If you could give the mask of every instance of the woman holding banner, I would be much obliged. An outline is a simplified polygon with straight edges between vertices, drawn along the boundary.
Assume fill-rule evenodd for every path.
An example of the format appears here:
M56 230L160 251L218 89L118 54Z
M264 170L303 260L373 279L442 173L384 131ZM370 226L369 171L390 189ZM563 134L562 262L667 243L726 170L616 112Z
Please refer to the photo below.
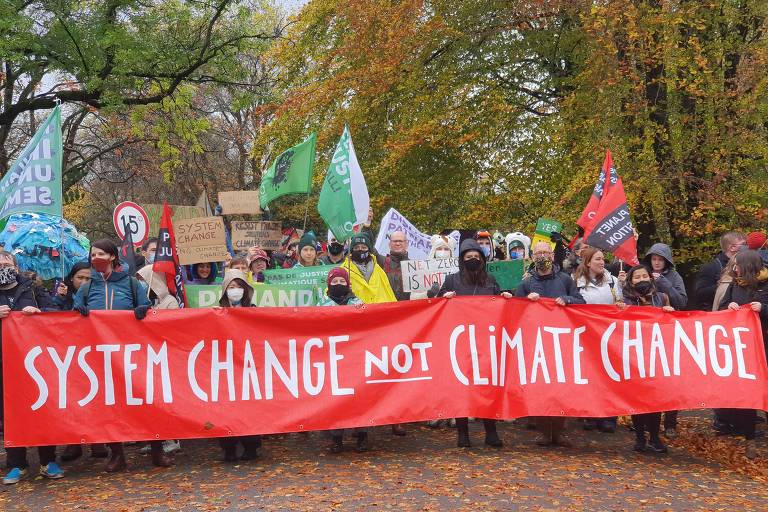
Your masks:
M254 293L253 289L248 283L246 275L241 270L231 270L225 273L222 285L222 293L217 308L251 307ZM233 462L240 460L246 461L256 459L258 455L258 449L261 445L261 436L253 435L249 436L236 436L220 438L219 443L224 452L224 462ZM238 443L242 444L244 451L238 459L237 452Z
M478 243L472 239L462 241L459 254L459 272L446 277L438 295L447 298L451 298L455 296L467 296L502 295L508 298L513 296L507 292L502 294L498 284L492 276L486 272L486 254ZM502 447L503 443L497 434L496 421L492 419L483 419L486 436L484 444L495 447ZM470 447L469 429L468 418L456 418L456 424L458 436L457 447Z
M127 272L123 271L119 257L118 247L111 240L103 239L92 243L90 252L91 280L80 286L74 298L73 309L79 311L83 316L87 316L91 310L133 310L137 320L142 320L146 315L151 305L147 295L147 290L136 278L129 276ZM127 466L122 443L109 443L111 454L105 469L108 473L124 470Z
M670 304L669 297L664 293L657 291L653 278L647 267L642 264L631 268L627 273L625 284L623 289L624 301L626 305L641 306L650 306L660 308L668 313L675 310ZM658 453L666 453L668 450L659 437L661 421L661 412L631 415L636 437L634 451L644 452L649 448ZM650 439L646 439L646 430Z
M576 283L577 289L587 304L607 304L611 305L624 302L621 286L618 279L605 269L604 253L596 248L588 247L581 250L581 262L576 269L572 277ZM592 430L596 429L604 433L614 433L616 429L617 417L607 418L586 418L583 426L584 430Z

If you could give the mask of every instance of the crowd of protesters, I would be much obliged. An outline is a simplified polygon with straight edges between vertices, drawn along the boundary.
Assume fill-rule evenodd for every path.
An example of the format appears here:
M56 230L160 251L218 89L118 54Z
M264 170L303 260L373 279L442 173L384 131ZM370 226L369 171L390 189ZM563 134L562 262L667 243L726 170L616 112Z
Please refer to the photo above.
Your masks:
M377 255L370 230L364 229L345 242L330 236L322 243L310 231L297 239L288 237L280 251L267 251L255 246L227 261L200 263L184 268L187 283L221 285L218 308L253 307L254 287L264 282L264 271L268 269L336 265L328 274L325 296L319 306L354 306L360 304L415 300L438 296L514 296L534 301L547 297L563 308L574 304L607 304L623 309L629 306L657 308L659 312L685 309L715 311L746 306L759 313L764 332L768 326L768 246L764 232L743 233L734 230L720 236L720 251L696 276L693 290L688 290L676 269L671 247L662 243L652 244L639 265L631 267L617 261L608 262L609 254L578 241L568 252L559 236L556 244L532 241L519 231L506 236L479 230L456 246L452 238L439 235L432 236L429 259L458 258L459 272L446 277L441 287L434 286L426 292L404 292L400 263L408 259L408 239L404 232L389 233L389 254ZM76 264L62 281L48 291L36 276L20 269L12 252L0 251L0 319L15 310L30 315L49 311L77 311L86 317L93 310L132 310L138 321L145 317L151 308L174 309L180 306L170 294L163 274L152 275L158 239L147 239L136 258L138 269L133 276L121 260L117 245L111 240L99 240L92 243L89 261ZM631 427L636 437L634 450L666 453L668 449L661 437L672 438L677 434L677 410L632 415ZM756 458L755 424L762 420L754 410L719 409L715 411L713 427L719 434L744 436L746 457ZM540 446L569 447L565 417L536 417L519 420L540 431L536 442ZM503 290L485 267L490 260L525 260L528 264L524 279L514 290ZM224 461L256 459L262 440L260 435L219 439ZM91 458L107 458L106 472L126 469L126 460L122 443L89 446ZM150 455L153 466L170 467L173 453L181 446L177 440L154 440L141 450ZM7 447L7 473L3 483L15 484L27 474L26 448ZM38 448L41 476L54 479L65 475L58 462L54 445ZM616 432L617 418L579 418L583 428L609 434ZM470 447L469 418L457 418L446 423L456 427L458 447ZM483 419L486 445L503 447L495 419ZM73 461L85 454L82 445L67 446L58 455L58 461ZM359 453L369 449L368 430L357 427L353 432ZM331 431L331 453L343 452L344 430ZM390 426L393 435L407 435L402 425ZM441 421L429 421L429 426L440 427Z

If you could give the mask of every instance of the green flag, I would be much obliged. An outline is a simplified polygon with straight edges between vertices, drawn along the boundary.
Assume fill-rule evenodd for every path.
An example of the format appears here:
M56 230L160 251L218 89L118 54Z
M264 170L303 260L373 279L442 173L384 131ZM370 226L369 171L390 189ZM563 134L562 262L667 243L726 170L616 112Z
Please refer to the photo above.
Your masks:
M317 209L320 215L326 223L337 240L342 241L351 237L355 233L354 228L367 220L370 204L369 196L365 180L357 159L349 129L345 126L343 133L337 145L327 172L320 195Z
M62 217L62 140L60 106L56 106L52 112L38 130L0 182L0 220L18 213L43 213Z
M262 178L259 193L260 207L265 207L275 199L284 195L297 193L310 194L312 182L312 172L315 160L316 142L316 133L312 133L304 142L287 150L278 156Z

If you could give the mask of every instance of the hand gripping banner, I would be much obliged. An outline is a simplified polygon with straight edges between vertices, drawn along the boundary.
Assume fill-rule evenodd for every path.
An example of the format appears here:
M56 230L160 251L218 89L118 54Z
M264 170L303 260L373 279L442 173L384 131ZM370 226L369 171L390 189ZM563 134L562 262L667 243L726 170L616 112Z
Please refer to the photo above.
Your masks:
M198 438L380 425L453 417L510 418L535 415L593 417L667 410L724 407L768 409L765 355L758 316L748 309L712 313L696 312L665 313L653 307L574 306L560 307L546 298L536 303L521 299L481 297L428 300L352 307L266 308L158 311L138 322L130 311L94 311L86 319L75 313L54 313L25 316L15 312L2 321L6 447L136 440Z

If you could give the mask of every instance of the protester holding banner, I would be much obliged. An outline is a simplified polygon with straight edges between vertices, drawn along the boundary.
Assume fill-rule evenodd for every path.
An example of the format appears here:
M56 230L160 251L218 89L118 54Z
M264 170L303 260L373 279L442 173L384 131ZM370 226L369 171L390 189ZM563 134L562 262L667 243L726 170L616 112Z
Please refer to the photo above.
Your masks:
M447 298L458 296L481 296L485 295L496 296L501 294L500 288L493 277L486 272L486 252L475 240L467 239L461 243L459 255L459 272L447 276L439 292L440 296ZM485 444L494 447L502 447L503 443L497 434L496 421L492 419L483 419L485 434ZM455 418L458 437L457 443L458 447L470 447L469 429L468 418ZM505 296L512 297L507 294Z
M135 279L122 270L119 258L118 248L111 240L103 239L91 244L90 259L91 269L91 280L80 286L74 298L73 309L79 311L83 316L87 316L91 310L133 310L136 318L140 320L145 317L151 305L147 295L147 290ZM109 443L111 454L106 467L106 472L115 472L123 470L127 467L122 443Z
M696 278L695 287L696 308L706 311L710 311L714 307L718 307L718 304L713 304L715 292L722 272L729 260L739 252L746 244L746 236L742 233L738 231L731 231L722 235L720 239L721 252L716 255L715 259L702 266Z
M218 267L216 263L206 262L189 265L185 268L187 278L185 282L196 285L205 285L214 284L218 275Z
M311 233L304 233L300 239L298 244L297 261L294 267L307 267L316 266L320 264L317 256L316 237Z
M623 291L625 304L633 306L653 306L668 312L674 311L667 295L657 290L653 277L645 265L638 265L631 268L627 273L626 281ZM636 439L634 447L635 451L644 452L649 448L658 453L665 453L669 450L659 437L661 418L661 412L652 412L654 413L638 414L632 415L632 420L635 431ZM646 440L646 431L650 436Z
M329 270L327 281L327 289L326 293L317 305L322 306L360 305L364 303L354 295L351 288L349 274L343 267L337 267Z
M389 254L385 256L377 255L378 264L383 268L389 279L390 285L398 301L410 300L410 293L403 290L403 280L401 262L408 260L408 241L404 232L400 231L395 231L390 234L389 241Z
M14 255L5 251L0 251L0 319L6 318L12 311L20 311L26 315L41 313L33 289L33 282L29 279L20 275L18 265ZM25 447L6 447L6 466L9 471L3 479L3 484L15 484L26 475L28 465ZM55 479L62 478L64 474L60 467L55 463L56 453L56 446L39 446L38 451L40 466L40 474L47 478ZM3 394L2 378L0 378L0 395ZM0 363L2 363L2 353L0 348ZM0 403L0 409L4 409L4 404Z
M674 268L674 263L671 250L668 245L661 243L654 243L646 253L643 262L646 266L652 270L654 281L659 291L665 293L669 297L671 305L677 310L682 310L686 307L688 300L687 294L683 280L679 273Z
M578 291L587 304L612 304L623 303L623 296L621 286L617 278L605 269L604 253L598 249L589 247L581 251L581 262L573 275ZM604 433L614 433L616 429L617 417L610 417L606 418L586 418L583 426L584 430L592 430L596 429Z
M356 296L366 304L389 302L395 302L396 298L393 292L386 274L373 256L371 250L373 244L367 232L363 232L353 235L350 242L351 250L350 256L344 262L342 266L346 269L350 276L352 290Z
M565 306L571 304L585 304L585 301L579 293L575 283L568 274L563 273L554 263L554 252L551 245L547 242L537 242L533 248L534 268L530 276L524 279L516 290L516 296L525 297L533 301L537 301L543 297L555 299L555 303L560 306ZM536 442L539 446L552 446L571 447L571 443L563 433L565 426L565 418L538 417L534 420L541 433Z
M218 307L251 307L254 292L252 287L248 284L246 275L238 270L231 270L225 273L221 289L222 291ZM248 461L258 457L258 449L261 445L261 436L255 435L248 436L236 436L219 438L219 443L224 452L224 462L234 462L238 460ZM243 445L244 451L239 458L237 452L238 443Z
M70 311L73 307L74 296L82 284L90 281L91 275L90 264L84 261L76 263L62 282L58 284L55 294L52 299L53 304L61 311Z

